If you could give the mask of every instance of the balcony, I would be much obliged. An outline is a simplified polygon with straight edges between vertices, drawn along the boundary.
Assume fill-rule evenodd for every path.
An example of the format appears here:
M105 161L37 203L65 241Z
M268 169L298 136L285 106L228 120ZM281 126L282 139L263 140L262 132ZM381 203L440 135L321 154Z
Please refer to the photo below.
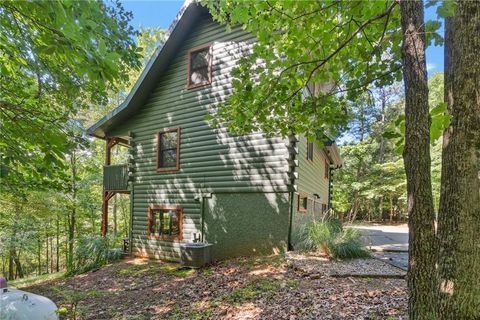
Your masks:
M129 177L128 166L125 164L121 165L111 165L103 167L103 181L104 191L128 191L128 185Z

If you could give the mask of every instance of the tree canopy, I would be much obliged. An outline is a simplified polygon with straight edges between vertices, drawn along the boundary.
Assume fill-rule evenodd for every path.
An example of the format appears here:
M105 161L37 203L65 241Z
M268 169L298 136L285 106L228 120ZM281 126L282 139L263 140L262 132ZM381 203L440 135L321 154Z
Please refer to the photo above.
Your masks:
M250 2L238 1L218 2L208 0L207 5L216 20L229 26L239 24L256 36L257 41L253 46L251 54L240 61L240 66L233 71L233 94L226 105L221 106L213 122L227 124L234 132L246 132L258 130L274 134L304 133L312 138L324 129L334 134L348 121L347 101L354 102L370 87L390 84L401 77L399 52L401 37L399 30L399 16L395 1L348 2L314 1L309 2L281 1Z
M1 119L0 144L2 188L17 189L27 185L31 186L53 181L62 164L64 153L68 150L69 120L80 110L85 110L90 106L104 105L108 102L109 92L128 79L128 70L140 67L139 56L134 39L135 31L129 24L131 13L126 12L118 2L108 5L101 2L39 1L30 2L2 1L0 7L0 105Z

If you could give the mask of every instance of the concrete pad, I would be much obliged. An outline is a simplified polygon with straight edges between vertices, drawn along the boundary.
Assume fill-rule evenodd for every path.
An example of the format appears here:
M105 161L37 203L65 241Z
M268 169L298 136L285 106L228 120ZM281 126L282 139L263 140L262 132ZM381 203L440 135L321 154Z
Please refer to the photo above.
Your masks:
M373 252L375 258L405 271L408 269L408 227L406 224L398 225L364 224L366 225L360 225L348 226L359 230L362 234L365 247Z
M365 246L370 250L377 251L408 252L408 227L406 224L393 226L389 225L384 225L375 224L371 225L354 225L349 227L357 229L362 233Z

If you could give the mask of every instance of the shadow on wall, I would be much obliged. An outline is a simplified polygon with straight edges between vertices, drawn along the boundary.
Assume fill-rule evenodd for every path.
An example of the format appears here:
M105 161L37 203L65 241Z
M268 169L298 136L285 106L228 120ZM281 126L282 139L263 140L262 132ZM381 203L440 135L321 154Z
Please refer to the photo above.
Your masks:
M278 253L287 249L289 218L289 189L287 140L279 138L265 138L260 132L242 136L233 136L224 128L211 128L205 119L206 113L215 112L215 106L224 101L231 91L231 81L230 72L234 64L232 58L237 59L251 47L244 42L214 42L213 84L206 88L194 90L178 90L178 96L173 107L165 107L162 127L181 127L180 171L174 172L151 173L135 176L135 192L144 191L146 202L142 200L143 194L136 194L134 208L134 249L142 255L176 261L180 255L180 241L163 241L147 238L147 206L153 204L172 204L183 206L183 242L193 241L193 235L203 233L204 241L214 244L213 255L215 259L244 255ZM156 142L152 130L152 140L135 145L137 164L136 172L154 167Z

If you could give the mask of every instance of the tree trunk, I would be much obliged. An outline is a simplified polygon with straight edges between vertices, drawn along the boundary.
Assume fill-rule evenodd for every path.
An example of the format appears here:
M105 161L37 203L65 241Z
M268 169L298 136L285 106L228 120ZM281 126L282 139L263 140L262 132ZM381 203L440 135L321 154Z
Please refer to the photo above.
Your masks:
M385 134L385 125L386 117L385 112L387 100L387 94L384 88L381 88L380 91L381 106L380 131L379 153L379 163L382 164L384 163L385 145L384 132Z
M452 118L449 128L444 132L443 141L441 188L438 231L439 243L439 286L440 292L439 313L440 319L480 319L480 248L479 244L480 226L480 183L479 179L480 157L480 1L459 1L455 15L446 19L445 32L445 100Z
M9 253L8 274L8 280L14 280L14 263L12 251L11 249Z
M19 256L19 254L17 254L16 250L13 250L13 259L15 263L16 274L17 274L19 278L23 278L24 276L24 274L21 262Z
M380 221L384 222L384 196L382 196L384 195L380 196L379 207L379 215Z
M400 1L400 10L403 35L402 57L405 92L405 145L403 155L407 180L407 201L409 221L409 255L408 278L409 304L409 319L435 319L435 314L435 285L435 246L434 211L431 182L430 167L430 135L429 131L431 119L429 113L427 77L425 54L425 30L423 6L423 1Z
M55 269L54 268L54 249L53 242L54 244L53 237L50 240L50 262L51 260L50 267L50 272L53 273Z
M56 272L59 272L60 268L59 267L59 241L60 227L59 216L57 212L56 221Z
M91 217L92 233L92 234L96 232L97 230L96 231L95 216L95 212L93 208L91 208L91 213L90 211Z
M49 271L49 248L48 233L47 230L45 235L46 245L46 250L45 254L46 260L46 272L48 275Z
M73 270L74 243L75 228L76 220L76 194L77 190L76 183L77 176L76 167L76 154L74 150L71 156L71 194L72 204L71 211L68 223L68 251L67 270L69 271Z
M127 204L129 204L129 202L125 201L121 201L121 207L122 215L124 223L123 222L124 230L124 237L128 237L129 235L129 212ZM123 200L125 200L124 198Z
M37 240L37 258L38 268L37 266L38 271L38 275L41 275L41 244L40 235L37 235L40 237Z
M393 222L394 213L393 198L393 197L390 193L389 197L390 211L390 222Z

